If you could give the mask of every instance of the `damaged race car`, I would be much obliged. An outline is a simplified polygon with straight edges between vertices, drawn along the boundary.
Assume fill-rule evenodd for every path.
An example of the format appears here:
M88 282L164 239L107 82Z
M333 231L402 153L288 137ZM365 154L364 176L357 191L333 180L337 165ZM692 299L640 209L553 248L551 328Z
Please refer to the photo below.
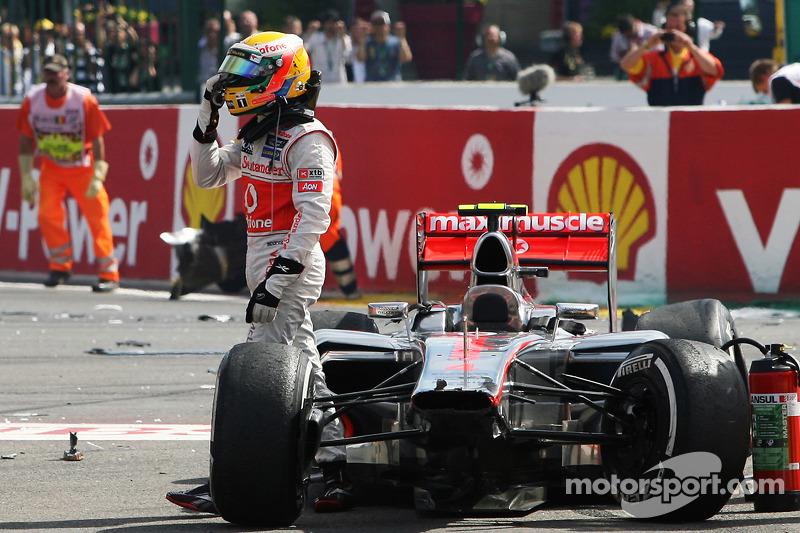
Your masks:
M528 214L526 206L502 204L459 205L458 213L420 213L417 217L417 302L369 303L368 313L314 311L317 342L332 396L315 397L308 361L298 349L281 345L250 343L235 345L222 360L218 374L212 429L210 483L215 504L224 519L239 524L278 527L292 524L302 511L317 447L346 445L348 468L356 484L408 488L419 510L466 513L528 513L554 495L574 493L575 488L607 487L632 517L669 521L699 521L711 517L725 505L741 477L749 449L749 414L745 366L731 314L721 302L711 299L664 305L641 315L633 330L619 331L617 324L615 219L612 213ZM525 278L545 278L554 270L605 272L608 290L608 331L594 331L591 323L599 318L598 303L537 304L525 289ZM430 273L443 269L469 272L468 289L456 303L429 301ZM337 418L345 423L345 438L320 442L321 427ZM712 481L695 491L694 482L703 482Z

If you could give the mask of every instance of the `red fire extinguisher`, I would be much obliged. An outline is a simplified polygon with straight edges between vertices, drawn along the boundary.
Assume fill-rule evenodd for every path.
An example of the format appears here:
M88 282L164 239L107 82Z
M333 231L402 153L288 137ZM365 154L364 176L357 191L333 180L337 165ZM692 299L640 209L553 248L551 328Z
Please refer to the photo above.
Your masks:
M766 357L752 362L749 374L753 450L754 510L758 512L771 512L800 510L800 402L800 366L795 358L785 352L786 346L781 344L772 344L762 350Z

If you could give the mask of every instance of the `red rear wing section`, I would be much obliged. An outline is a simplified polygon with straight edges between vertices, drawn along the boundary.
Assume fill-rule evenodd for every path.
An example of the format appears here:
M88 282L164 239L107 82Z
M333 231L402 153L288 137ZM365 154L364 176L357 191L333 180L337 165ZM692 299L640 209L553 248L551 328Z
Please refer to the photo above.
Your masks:
M547 267L552 270L606 271L615 270L615 219L611 213L545 213L512 217L508 216L500 217L500 228L509 239L516 253L520 266ZM487 231L486 216L463 216L445 213L420 213L417 218L417 235L418 269L423 270L468 270L475 246L479 236ZM516 233L514 228L512 219L516 219Z

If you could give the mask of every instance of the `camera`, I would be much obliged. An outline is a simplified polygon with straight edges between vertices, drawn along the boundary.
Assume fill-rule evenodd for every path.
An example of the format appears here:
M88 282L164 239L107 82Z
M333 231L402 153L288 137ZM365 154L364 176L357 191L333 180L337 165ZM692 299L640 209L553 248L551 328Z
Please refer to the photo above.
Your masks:
M670 42L675 40L675 34L671 33L665 33L660 35L660 40L664 42Z

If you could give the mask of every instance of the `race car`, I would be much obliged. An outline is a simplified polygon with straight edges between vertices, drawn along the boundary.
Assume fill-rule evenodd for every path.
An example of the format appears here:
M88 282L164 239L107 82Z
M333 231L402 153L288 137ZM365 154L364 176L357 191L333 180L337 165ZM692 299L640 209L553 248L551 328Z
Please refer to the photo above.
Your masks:
M317 343L332 396L315 397L308 360L295 347L250 343L236 345L223 357L218 374L212 428L210 483L214 503L224 519L237 524L278 527L291 525L302 512L315 452L321 447L346 445L348 466L355 483L378 487L407 487L418 510L464 513L528 513L555 495L569 494L577 488L615 487L611 492L633 517L666 521L699 521L715 515L727 502L742 473L749 450L749 413L745 367L731 314L720 301L710 299L668 304L641 315L634 330L620 331L617 325L615 220L613 213L529 213L526 206L502 204L460 205L457 213L420 213L417 217L417 302L371 303L366 314L318 310L314 315ZM608 288L608 331L594 331L599 303L538 304L529 294L524 281L530 277L543 284L554 270L603 272ZM461 270L470 276L465 292L450 303L429 300L432 271ZM321 441L321 427L339 418L347 429L344 439ZM711 490L693 489L708 478Z

